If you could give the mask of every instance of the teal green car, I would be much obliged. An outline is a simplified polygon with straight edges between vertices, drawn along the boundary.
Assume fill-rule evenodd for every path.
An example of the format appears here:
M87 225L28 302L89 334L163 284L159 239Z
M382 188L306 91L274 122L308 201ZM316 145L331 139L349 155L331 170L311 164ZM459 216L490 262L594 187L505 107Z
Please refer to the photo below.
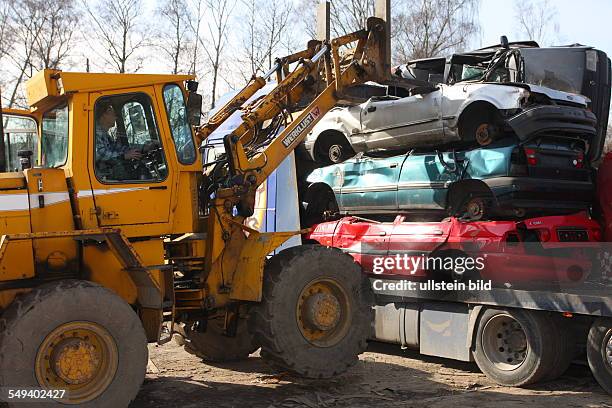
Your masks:
M313 214L334 209L341 214L368 215L395 214L399 212L413 212L418 213L436 211L477 219L487 216L507 216L519 217L541 213L582 211L590 205L594 189L590 167L585 161L586 145L578 138L542 138L524 143L517 143L512 140L502 140L485 147L463 151L412 152L390 157L370 157L362 154L342 163L314 170L307 179L308 189L304 197L307 213Z

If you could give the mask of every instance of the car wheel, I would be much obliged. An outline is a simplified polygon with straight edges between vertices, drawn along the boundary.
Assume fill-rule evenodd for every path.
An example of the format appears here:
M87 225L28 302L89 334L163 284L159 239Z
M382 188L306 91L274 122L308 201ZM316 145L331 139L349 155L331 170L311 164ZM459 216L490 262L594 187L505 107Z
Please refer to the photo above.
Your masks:
M472 221L478 221L486 219L490 215L491 209L490 198L486 196L482 196L469 196L464 200L462 205L459 207L459 211L454 215L461 218Z
M320 136L321 140L319 142L317 158L319 162L327 165L340 163L352 157L355 153L348 141L341 133L328 133Z
M313 225L327 220L339 212L339 208L333 190L327 185L318 183L310 186L306 192L304 199L306 207L303 213L302 227L309 227Z
M485 114L483 115L471 115L466 119L461 127L460 134L464 141L475 141L480 146L486 146L490 144L499 137L500 131L493 114Z
M486 146L490 144L495 140L497 131L496 130L496 126L490 123L482 123L475 129L475 139L477 143L481 146Z

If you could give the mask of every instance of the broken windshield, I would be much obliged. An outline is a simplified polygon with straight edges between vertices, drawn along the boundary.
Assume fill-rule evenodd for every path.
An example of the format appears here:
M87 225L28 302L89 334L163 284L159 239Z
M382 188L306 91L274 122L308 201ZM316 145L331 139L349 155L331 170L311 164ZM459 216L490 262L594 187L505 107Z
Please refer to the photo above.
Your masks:
M559 48L541 49L537 48L529 49L521 49L521 54L524 59L524 77L526 83L542 86L562 91L579 94L582 93L583 80L585 72L585 56L584 49L580 48L571 49L567 48Z
M561 91L581 94L585 67L585 58L584 50L580 48L521 48L519 51L524 63L523 73L521 82L542 86ZM453 56L447 82L451 84L464 81L476 81L484 79L484 75L490 67L492 54L459 54ZM514 82L519 81L517 66L516 51L511 51L506 54L504 61L497 64L495 69L487 74L486 82Z

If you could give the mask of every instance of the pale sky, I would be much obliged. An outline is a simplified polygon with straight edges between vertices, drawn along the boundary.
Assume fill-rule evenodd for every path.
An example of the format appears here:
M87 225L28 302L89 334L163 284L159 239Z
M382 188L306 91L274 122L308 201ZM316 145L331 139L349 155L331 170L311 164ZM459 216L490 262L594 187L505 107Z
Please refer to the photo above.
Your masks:
M563 45L577 43L592 46L605 52L608 56L612 58L612 0L549 0L549 4L556 7L557 13L556 18L558 25L558 33L559 41L552 44L539 44L542 45ZM516 1L481 0L479 13L481 28L480 38L475 45L477 47L498 44L500 35L507 35L510 41L525 40L517 35L517 25L514 17ZM609 121L612 125L612 107Z
M552 45L562 45L576 43L593 46L607 53L609 57L612 56L612 0L549 0L549 4L557 8L557 21L559 25L559 35L561 43ZM514 18L516 1L481 0L480 14L481 32L481 42L483 46L499 43L499 37L506 34L510 41L526 39L517 37L517 24Z

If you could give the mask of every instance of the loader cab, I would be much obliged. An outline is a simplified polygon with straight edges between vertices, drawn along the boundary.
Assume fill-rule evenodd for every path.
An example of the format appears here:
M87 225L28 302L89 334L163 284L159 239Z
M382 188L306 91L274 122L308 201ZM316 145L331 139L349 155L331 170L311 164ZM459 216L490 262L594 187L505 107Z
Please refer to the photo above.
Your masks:
M38 156L39 173L43 178L54 173L63 181L63 191L69 190L73 216L80 219L81 228L120 227L127 236L155 236L173 233L192 232L197 225L197 179L201 171L201 162L195 147L193 131L189 121L184 83L193 77L173 75L64 73L60 71L44 70L27 83L28 97L35 110L41 117L41 133Z

